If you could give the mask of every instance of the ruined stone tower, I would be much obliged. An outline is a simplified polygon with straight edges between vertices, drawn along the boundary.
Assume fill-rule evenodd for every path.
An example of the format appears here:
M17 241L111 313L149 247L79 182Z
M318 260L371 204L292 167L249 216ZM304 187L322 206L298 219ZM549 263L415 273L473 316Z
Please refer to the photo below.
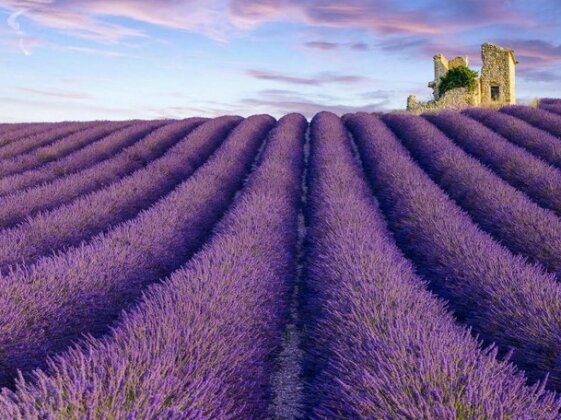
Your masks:
M481 54L483 65L481 72L480 82L481 100L481 105L506 104L515 104L515 66L517 62L515 59L513 50L502 48L492 44L484 43L481 47Z
M469 66L469 58L465 56L460 56L448 61L444 55L438 54L433 57L434 65L434 80L427 84L433 89L433 100L426 102L417 102L414 96L410 95L407 100L407 110L418 113L447 107L458 108L469 106L487 106L496 107L515 103L515 68L516 62L513 50L504 48L485 42L481 47L481 56L483 64L481 71L481 75L478 79L476 88L469 91L465 88L459 88L451 89L440 96L439 89L441 79L450 69L460 66Z

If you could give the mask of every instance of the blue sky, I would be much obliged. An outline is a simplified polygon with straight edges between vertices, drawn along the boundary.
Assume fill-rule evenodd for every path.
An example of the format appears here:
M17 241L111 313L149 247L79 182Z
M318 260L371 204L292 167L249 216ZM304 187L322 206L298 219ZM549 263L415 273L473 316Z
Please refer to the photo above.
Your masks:
M407 95L413 93L420 99L431 97L427 84L433 74L432 56L436 53L469 55L474 69L480 65L479 45L487 41L514 49L520 63L517 67L517 95L520 102L527 102L536 97L561 97L561 2L556 0L500 0L430 1L350 0L343 2L328 0L113 0L0 0L0 121L154 118L205 115L270 113L275 116L294 111L310 116L323 109L341 113L360 110L371 111L404 108Z

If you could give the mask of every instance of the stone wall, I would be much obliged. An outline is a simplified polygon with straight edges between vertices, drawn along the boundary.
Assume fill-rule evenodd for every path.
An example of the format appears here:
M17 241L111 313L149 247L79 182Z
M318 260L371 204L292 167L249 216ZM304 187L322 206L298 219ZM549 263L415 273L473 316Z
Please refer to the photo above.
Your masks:
M470 93L467 88L462 87L449 90L440 99L423 102L417 102L415 96L411 95L408 97L407 104L407 111L416 114L420 114L426 112L434 111L445 108L457 110L472 106L479 105L479 93L478 88Z

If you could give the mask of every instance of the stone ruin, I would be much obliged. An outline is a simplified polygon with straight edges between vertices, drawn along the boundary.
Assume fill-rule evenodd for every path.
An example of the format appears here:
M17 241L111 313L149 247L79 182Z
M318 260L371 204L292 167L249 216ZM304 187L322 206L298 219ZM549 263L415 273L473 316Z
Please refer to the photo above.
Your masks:
M441 79L450 69L460 66L469 67L469 60L467 56L460 56L448 61L443 54L434 55L434 69L435 73L434 80L428 83L429 87L433 89L433 100L425 102L418 102L413 94L407 98L407 110L414 113L419 113L446 108L460 109L471 106L479 106L498 107L509 104L515 104L515 65L518 63L515 58L513 50L504 48L485 42L481 47L481 57L483 63L480 76L477 80L476 89L470 90L464 87L451 89L440 95L439 90Z

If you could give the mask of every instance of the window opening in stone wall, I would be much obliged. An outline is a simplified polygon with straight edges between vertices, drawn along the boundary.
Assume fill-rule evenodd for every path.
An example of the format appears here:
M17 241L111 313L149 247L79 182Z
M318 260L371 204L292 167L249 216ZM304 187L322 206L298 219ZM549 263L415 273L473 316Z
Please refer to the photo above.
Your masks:
M490 87L491 93L491 100L494 101L498 101L500 97L500 87L497 85L493 85Z

